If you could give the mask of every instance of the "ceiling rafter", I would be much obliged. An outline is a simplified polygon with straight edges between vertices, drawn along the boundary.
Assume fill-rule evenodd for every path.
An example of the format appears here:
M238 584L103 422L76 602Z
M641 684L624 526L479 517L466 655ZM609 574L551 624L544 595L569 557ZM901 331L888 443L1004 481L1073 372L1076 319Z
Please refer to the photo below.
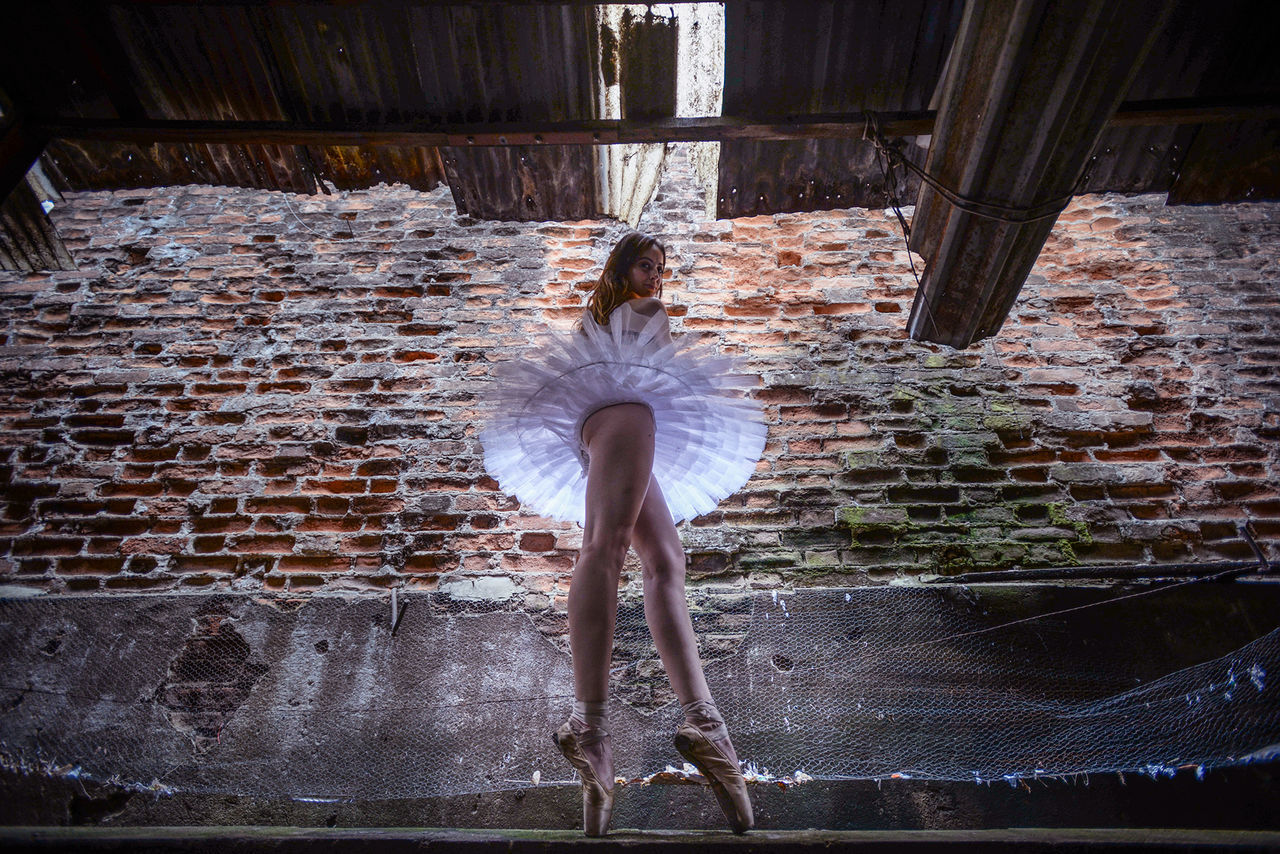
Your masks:
M805 114L770 120L735 116L641 119L606 119L436 126L429 124L402 123L360 127L342 123L258 121L220 121L72 119L49 119L33 124L48 139L79 139L142 143L186 143L225 144L438 146L481 147L755 140L861 139L868 125L864 114ZM1124 127L1229 123L1280 118L1280 102L1268 98L1238 99L1187 98L1123 103L1106 123L1106 127ZM877 113L880 132L889 138L933 134L937 111Z

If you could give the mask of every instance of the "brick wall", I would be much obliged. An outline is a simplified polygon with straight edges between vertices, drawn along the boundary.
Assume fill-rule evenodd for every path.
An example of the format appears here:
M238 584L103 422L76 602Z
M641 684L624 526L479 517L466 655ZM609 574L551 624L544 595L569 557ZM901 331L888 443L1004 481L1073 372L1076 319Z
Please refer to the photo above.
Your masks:
M481 469L473 394L492 361L545 326L568 328L621 226L611 222L523 224L475 221L457 214L446 188L425 195L397 186L318 197L206 187L74 194L51 213L81 271L35 276L0 274L3 499L0 581L57 590L421 588L545 608L564 593L579 531L524 513ZM1061 218L1001 335L963 352L908 341L903 331L915 286L893 216L856 210L708 222L680 149L641 225L667 240L673 277L666 288L677 332L715 336L760 374L771 434L755 478L716 511L682 527L694 577L744 585L870 584L909 574L1092 563L1210 560L1249 556L1235 524L1251 519L1273 558L1280 557L1280 381L1279 206L1268 204L1166 209L1158 197L1083 196Z

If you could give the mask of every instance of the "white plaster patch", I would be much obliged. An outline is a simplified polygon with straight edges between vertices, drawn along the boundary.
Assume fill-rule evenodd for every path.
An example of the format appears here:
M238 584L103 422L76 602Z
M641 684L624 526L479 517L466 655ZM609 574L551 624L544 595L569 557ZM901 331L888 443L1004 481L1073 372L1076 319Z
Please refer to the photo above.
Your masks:
M448 581L440 584L439 590L454 599L469 600L503 601L524 591L509 578L504 576L483 576L476 578L467 578Z

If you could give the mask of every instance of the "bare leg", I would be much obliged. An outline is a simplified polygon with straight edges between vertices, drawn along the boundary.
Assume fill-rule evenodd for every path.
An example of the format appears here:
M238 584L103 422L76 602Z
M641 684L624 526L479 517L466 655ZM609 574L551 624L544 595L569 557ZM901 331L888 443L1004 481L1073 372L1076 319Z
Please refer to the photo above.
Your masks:
M713 702L706 681L688 608L685 584L685 553L658 482L651 477L648 491L635 526L633 544L642 562L646 619L673 689L686 712L687 720L704 731L737 766L737 756Z
M584 424L582 437L589 453L583 545L574 569L568 600L569 631L576 699L572 716L554 735L557 746L582 777L584 831L589 837L606 835L612 811L614 782L611 742L607 729L608 677L616 618L618 580L637 516L648 487L654 452L654 422L648 407L636 404L619 404L594 413Z
M696 766L707 779L734 832L741 833L754 826L753 810L735 751L722 718L711 697L701 663L687 603L685 587L685 554L657 480L652 478L635 527L633 543L644 567L644 598L646 619L673 688L683 707L687 721L677 731L675 743L682 755Z
M582 435L589 453L583 545L574 568L568 600L569 629L576 698L583 701L604 701L608 694L608 675L615 625L619 577L640 509L649 485L654 451L654 423L649 408L638 404L622 404L601 409L585 422Z
M634 531L633 543L643 567L644 603L646 619L674 691L682 705L711 698L701 664L687 603L685 584L685 552L658 483L652 476Z

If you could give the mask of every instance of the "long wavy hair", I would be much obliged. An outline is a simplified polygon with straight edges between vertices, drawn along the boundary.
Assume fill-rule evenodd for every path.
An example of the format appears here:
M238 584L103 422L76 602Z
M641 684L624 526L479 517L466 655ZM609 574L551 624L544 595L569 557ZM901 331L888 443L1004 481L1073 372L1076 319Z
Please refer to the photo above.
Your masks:
M596 323L605 326L612 311L631 297L631 291L625 277L640 255L655 247L662 253L664 264L666 257L665 245L652 236L637 232L631 232L622 237L611 251L598 281L592 288L586 306ZM662 283L659 279L658 298L662 296Z

